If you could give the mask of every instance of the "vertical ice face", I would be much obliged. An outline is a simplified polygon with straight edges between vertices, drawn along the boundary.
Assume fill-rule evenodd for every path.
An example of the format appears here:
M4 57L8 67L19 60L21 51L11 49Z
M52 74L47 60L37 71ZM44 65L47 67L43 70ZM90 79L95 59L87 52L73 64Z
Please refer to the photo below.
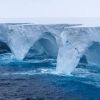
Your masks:
M90 34L89 34L91 41L98 42L100 42L100 27L91 27L93 28L89 28L88 27L89 31Z
M70 28L66 30L67 31L62 32L61 37L61 43L59 49L57 61L57 67L56 69L58 73L62 73L69 74L73 71L78 64L80 59L84 53L85 51L91 44L92 43L89 35L89 29L81 28Z
M36 28L32 28L32 26L27 27L23 25L19 26L21 25L18 26L17 25L13 26L9 26L9 32L7 32L8 38L8 44L11 50L15 56L18 60L22 60L26 55L29 50L34 43L34 42L38 40L39 37L40 39L41 32Z
M6 25L2 25L1 23L0 28L0 41L8 43L7 42L7 34L6 34L8 30L7 31L7 26Z
M84 53L86 53L85 55L89 61L93 61L95 58L95 56L92 60L90 56L90 52L88 53L84 52L92 45L93 42L100 42L100 35L99 37L100 32L100 28L98 27L67 27L65 30L66 25L42 25L20 24L2 24L4 25L0 25L0 41L2 41L7 44L11 51L15 56L18 60L23 60L23 59L26 55L31 47L33 46L34 51L35 50L34 46L38 49L40 48L41 50L37 50L40 54L44 52L44 51L47 52L48 55L53 56L57 56L57 66L56 71L60 73L70 74L75 68L78 64L80 59ZM94 49L91 52L97 55L97 54Z
M68 44L62 44L59 49L59 51L57 61L57 66L56 71L59 73L69 74L73 71L77 64L79 60L81 55L77 52L78 51L74 49L76 48L72 47L72 45Z
M26 55L31 47L35 44L35 42L39 40L47 52L49 52L50 55L57 55L57 51L58 49L55 38L56 36L55 37L52 35L55 35L56 32L59 33L62 31L59 29L57 28L56 30L56 27L57 25L44 25L24 24L1 24L0 27L0 40L6 42L7 46L8 45L12 52L18 60L23 60L23 59ZM42 34L46 32L51 32L52 34L50 35L44 35ZM59 27L59 28L62 27L61 28L61 29L65 26L61 27L61 24ZM51 48L51 50L48 49ZM56 26L54 27L52 26ZM55 33L52 33L53 32Z

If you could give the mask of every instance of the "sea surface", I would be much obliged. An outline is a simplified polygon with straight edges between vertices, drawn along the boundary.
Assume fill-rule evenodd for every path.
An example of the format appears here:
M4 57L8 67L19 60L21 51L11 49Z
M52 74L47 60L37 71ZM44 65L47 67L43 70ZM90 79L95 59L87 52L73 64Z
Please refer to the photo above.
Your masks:
M15 59L13 54L12 53L1 50L0 59L0 100L100 100L100 66L84 64L79 64L75 70L70 75L64 74L60 74L55 71L56 69L56 59L51 57L46 57L45 54L41 55L35 55L34 57L30 56L32 57L27 56L23 61L19 61Z

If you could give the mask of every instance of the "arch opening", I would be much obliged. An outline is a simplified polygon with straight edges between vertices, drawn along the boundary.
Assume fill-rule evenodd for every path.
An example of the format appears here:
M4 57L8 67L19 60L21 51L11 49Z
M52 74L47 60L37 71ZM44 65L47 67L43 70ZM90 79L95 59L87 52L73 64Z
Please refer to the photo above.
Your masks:
M50 32L47 32L43 33L41 37L35 42L29 51L24 59L24 60L29 59L33 59L37 58L41 59L50 58L57 58L58 50L58 46L56 40L56 39Z
M84 55L85 55L87 60L89 64L93 64L99 66L100 66L100 54L99 56L100 50L100 43L98 42L92 42L94 43L90 46L88 48L85 52Z
M14 56L11 50L7 44L1 41L0 42L0 64L3 64L4 67L4 63L5 64L11 61L14 57Z
M81 66L85 66L89 63L88 62L86 55L85 54L80 58L79 63L77 67L81 65Z

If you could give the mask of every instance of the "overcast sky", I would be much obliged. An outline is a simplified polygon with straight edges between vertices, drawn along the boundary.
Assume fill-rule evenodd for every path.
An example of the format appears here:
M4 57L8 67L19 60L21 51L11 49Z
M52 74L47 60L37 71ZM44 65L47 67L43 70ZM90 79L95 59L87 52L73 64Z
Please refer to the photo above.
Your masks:
M27 18L25 19L30 18L55 18L53 17L57 18L61 18L78 17L86 17L84 18L88 17L95 18L100 17L100 0L0 0L0 18Z

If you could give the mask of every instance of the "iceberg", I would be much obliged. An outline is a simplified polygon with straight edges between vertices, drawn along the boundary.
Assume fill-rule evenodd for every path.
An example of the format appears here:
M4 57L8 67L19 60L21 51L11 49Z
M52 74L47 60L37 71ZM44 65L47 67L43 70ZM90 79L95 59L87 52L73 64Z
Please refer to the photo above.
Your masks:
M89 63L93 62L99 65L100 65L99 56L98 54L100 49L99 45L100 41L99 32L100 34L100 27L86 27L82 25L74 24L52 24L48 25L36 24L15 23L11 24L11 23L6 24L2 23L4 24L0 24L0 41L6 44L9 48L17 60L22 60L27 56L28 58L28 52L32 49L38 53L36 54L41 54L45 52L47 55L53 57L57 59L56 70L57 74L58 73L70 74L75 68L79 63L80 59L85 55L86 58ZM97 51L95 51L94 46L97 48ZM33 56L35 55L33 51Z

